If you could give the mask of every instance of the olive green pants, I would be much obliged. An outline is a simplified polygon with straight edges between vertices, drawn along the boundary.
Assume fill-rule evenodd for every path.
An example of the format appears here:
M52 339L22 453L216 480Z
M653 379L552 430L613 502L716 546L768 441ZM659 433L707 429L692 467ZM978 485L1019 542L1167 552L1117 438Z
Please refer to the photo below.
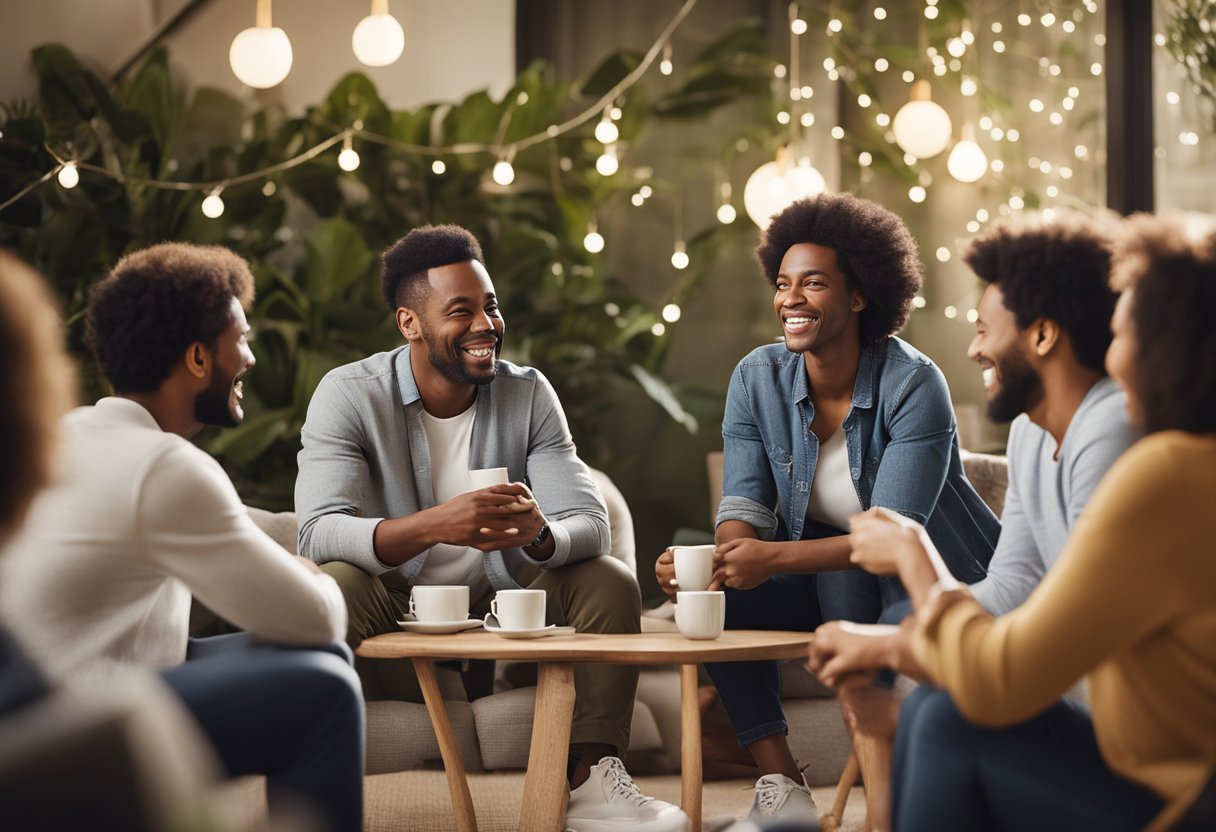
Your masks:
M605 555L551 570L533 569L517 578L523 587L547 591L547 624L574 626L579 633L640 633L641 599L636 579L623 562ZM635 665L577 664L573 667L576 696L570 744L599 743L615 746L623 756L627 746L639 671ZM381 580L346 562L330 562L320 567L340 584L348 609L348 643L354 650L363 639L380 634L400 631L397 622L408 601L399 593L389 591ZM355 662L368 700L390 699L423 702L411 661L359 658ZM489 692L487 681L492 681L493 663L473 663L473 670L465 676L466 688ZM470 612L478 617L488 612L492 592L472 602Z

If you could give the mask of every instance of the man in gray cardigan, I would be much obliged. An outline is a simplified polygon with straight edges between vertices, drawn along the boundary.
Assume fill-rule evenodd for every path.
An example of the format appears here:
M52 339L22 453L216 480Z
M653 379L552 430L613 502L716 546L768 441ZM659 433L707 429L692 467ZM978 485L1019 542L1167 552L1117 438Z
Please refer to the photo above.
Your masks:
M560 403L544 375L532 368L517 366L498 358L505 327L478 241L456 226L426 226L411 232L383 254L382 291L407 345L330 371L315 391L304 426L295 499L300 522L299 550L339 581L348 605L351 647L372 635L396 631L413 585L468 585L474 613L486 611L494 591L526 587L546 590L548 623L569 624L581 632L639 633L640 595L635 575L611 556L607 511L585 464L578 458ZM638 675L637 667L578 665L575 671L576 704L571 732L570 799L565 827L580 832L619 828L664 832L684 829L688 819L678 808L640 794L618 757L626 749ZM420 701L417 682L408 663L364 660L359 668L367 697ZM506 467L510 483L471 491L469 470Z

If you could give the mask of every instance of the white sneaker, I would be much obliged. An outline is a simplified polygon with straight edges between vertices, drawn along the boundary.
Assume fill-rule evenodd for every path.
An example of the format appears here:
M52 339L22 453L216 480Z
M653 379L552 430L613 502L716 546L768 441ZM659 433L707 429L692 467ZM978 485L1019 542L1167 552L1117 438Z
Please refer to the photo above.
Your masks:
M781 774L764 775L756 782L754 801L747 819L762 829L778 825L782 828L819 829L816 808L804 777L801 784Z
M566 832L615 832L628 829L637 832L686 832L688 825L687 815L676 806L642 794L631 778L620 759L613 757L605 757L591 767L589 779L570 793L565 822Z

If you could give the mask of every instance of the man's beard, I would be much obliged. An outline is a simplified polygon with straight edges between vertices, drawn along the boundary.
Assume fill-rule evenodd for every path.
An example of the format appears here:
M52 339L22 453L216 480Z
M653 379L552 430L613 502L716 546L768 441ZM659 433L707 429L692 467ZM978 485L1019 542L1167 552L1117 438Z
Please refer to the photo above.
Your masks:
M236 376L225 382L221 374L216 374L208 388L197 395L194 404L195 417L201 424L222 427L237 427L242 420L237 417L231 404L232 391L236 381Z
M428 351L428 358L431 364L446 378L454 383L464 385L485 385L490 383L495 379L496 371L493 365L485 376L475 376L469 373L460 358L444 352L442 348L432 337L429 331L423 327L421 334ZM501 340L496 337L496 353Z
M988 403L987 410L989 419L997 423L1007 423L1038 404L1042 397L1042 379L1027 361L1018 354L1011 352L1008 357L1000 359L996 362L999 388L996 394Z

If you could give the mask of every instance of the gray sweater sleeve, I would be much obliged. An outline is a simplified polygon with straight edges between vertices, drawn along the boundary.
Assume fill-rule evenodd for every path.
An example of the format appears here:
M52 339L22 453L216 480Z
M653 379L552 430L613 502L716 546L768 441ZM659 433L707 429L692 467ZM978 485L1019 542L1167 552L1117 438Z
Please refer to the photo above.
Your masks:
M1020 490L1023 486L1015 472L1017 466L1010 464L1009 479L1001 521L1001 531L985 578L970 587L971 592L984 609L994 616L1002 615L1019 606L1044 577L1046 567L1033 536L1023 509ZM1011 436L1009 450L1011 458L1016 451L1015 438Z
M382 563L374 554L373 533L382 518L359 516L365 495L371 486L367 459L363 450L364 432L359 412L344 392L340 384L330 375L323 379L312 397L302 431L295 494L295 506L299 522L299 554L319 563L338 560L350 563L371 574L381 574L393 568Z

